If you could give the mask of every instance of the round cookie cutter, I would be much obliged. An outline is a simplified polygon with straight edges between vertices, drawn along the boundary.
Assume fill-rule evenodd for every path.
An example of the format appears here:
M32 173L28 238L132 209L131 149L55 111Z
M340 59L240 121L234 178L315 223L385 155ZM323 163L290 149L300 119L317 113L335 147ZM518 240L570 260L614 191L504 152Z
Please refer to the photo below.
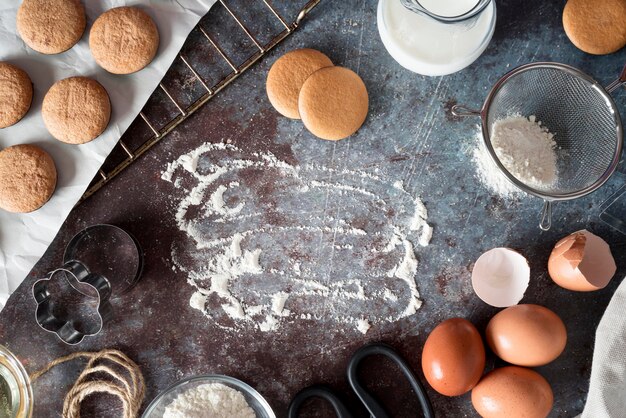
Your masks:
M87 272L103 275L111 285L111 299L117 298L128 292L137 282L140 278L144 268L143 251L139 243L134 236L119 227L108 224L98 224L86 228L76 234L67 245L64 255L64 263L77 262L83 265ZM93 296L93 293L87 294L84 289L76 288L70 280L73 287L82 294L88 296Z

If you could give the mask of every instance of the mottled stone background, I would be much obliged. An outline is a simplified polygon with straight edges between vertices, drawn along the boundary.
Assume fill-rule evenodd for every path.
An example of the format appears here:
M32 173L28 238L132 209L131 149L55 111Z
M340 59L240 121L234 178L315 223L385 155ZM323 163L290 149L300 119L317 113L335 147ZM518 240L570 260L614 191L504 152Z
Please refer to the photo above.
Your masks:
M532 279L524 302L539 303L556 311L567 324L569 341L565 352L558 360L538 370L551 382L555 396L554 417L571 417L582 411L588 386L595 328L612 294L626 271L625 238L599 221L599 207L625 180L623 165L602 190L574 202L557 204L552 231L542 233L537 226L541 202L531 196L510 203L492 195L477 182L470 154L475 144L476 120L456 120L448 111L455 102L478 107L492 84L511 67L533 61L550 60L575 65L608 85L626 63L625 51L598 58L578 51L566 38L560 21L564 1L497 1L498 19L495 35L486 52L470 67L452 76L429 78L410 73L392 60L381 43L376 26L376 2L372 0L323 0L304 23L303 27L112 182L73 211L49 249L0 314L0 342L15 352L31 372L55 358L77 350L121 349L140 364L148 386L146 403L177 380L200 373L223 373L242 379L257 388L268 400L279 416L285 416L289 400L301 387L324 381L343 392L361 416L366 416L346 387L345 368L352 351L368 341L386 341L403 353L421 378L420 351L428 332L443 319L458 316L470 319L482 330L496 310L482 303L471 291L470 273L474 260L484 251L500 245L518 249L530 259ZM416 281L425 303L417 314L400 322L373 327L367 335L331 322L295 321L270 334L251 330L240 335L223 331L189 307L190 287L183 276L172 271L170 259L171 244L185 239L175 224L174 211L182 194L159 177L168 162L206 142L228 141L249 151L270 151L293 164L315 163L339 169L376 170L389 180L402 180L407 190L423 199L435 230L431 245L420 251ZM35 280L60 264L65 243L80 229L95 223L114 223L132 232L145 247L146 273L131 293L113 303L117 314L99 335L71 348L39 329L34 320L34 304L30 289ZM336 143L317 140L298 123L279 116L268 103L263 84L270 64L284 52L300 47L314 47L328 54L334 63L352 68L362 76L370 93L370 114L364 127L353 137ZM556 286L547 275L546 262L552 246L561 236L585 227L609 240L619 267L616 279L605 290L587 294L572 293ZM418 416L417 403L397 371L388 362L373 358L363 367L363 377L397 417ZM35 384L36 417L60 416L63 396L81 368L79 364L60 366ZM216 7L202 22L235 61L244 59L255 49L221 7ZM211 85L229 70L200 34L193 33L183 51ZM263 43L281 28L259 1L229 0ZM186 105L204 92L181 62L176 63L164 83ZM475 416L468 396L447 399L429 390L435 409L441 417ZM120 404L104 395L90 399L83 408L83 417L113 417ZM159 127L176 113L161 91L156 93L145 111ZM148 135L146 126L137 121L123 138L135 147ZM293 20L300 5L291 0L273 1L287 20ZM319 401L311 403L308 416L333 416ZM336 277L342 276L342 261L330 259L327 268ZM615 93L622 114L626 111L626 90ZM490 354L487 368L501 364ZM272 187L265 181L257 187Z

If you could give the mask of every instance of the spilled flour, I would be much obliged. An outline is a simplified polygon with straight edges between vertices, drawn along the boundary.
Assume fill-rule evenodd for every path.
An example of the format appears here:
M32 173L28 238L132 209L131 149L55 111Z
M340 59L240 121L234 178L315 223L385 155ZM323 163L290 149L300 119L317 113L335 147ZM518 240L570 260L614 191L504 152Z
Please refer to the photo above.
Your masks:
M195 288L189 303L222 328L236 330L252 327L262 331L275 331L283 324L299 320L332 321L350 326L365 334L375 323L396 321L416 313L421 304L415 278L418 266L415 245L428 246L433 232L424 203L406 191L402 182L391 183L368 171L337 169L315 165L294 166L268 152L247 152L232 145L207 143L169 163L161 177L185 193L177 204L176 223L187 239L173 245L171 255L174 268L185 274L189 284Z
M524 193L509 181L505 175L500 170L493 159L484 143L481 127L477 124L476 129L476 133L473 139L475 143L475 147L472 152L472 158L475 165L476 175L481 183L492 193L504 199L515 199L521 197Z

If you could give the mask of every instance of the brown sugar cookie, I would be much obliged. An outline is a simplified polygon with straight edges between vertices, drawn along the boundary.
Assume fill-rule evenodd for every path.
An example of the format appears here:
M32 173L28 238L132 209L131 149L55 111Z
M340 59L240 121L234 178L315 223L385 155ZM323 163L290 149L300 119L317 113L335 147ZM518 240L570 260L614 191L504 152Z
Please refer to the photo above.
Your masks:
M335 66L323 68L315 72L304 82L299 95L299 112L304 124L309 131L320 138L330 140L337 140L345 138L356 132L365 121L368 109L368 94L365 85L360 77L350 69Z
M31 80L26 72L15 66L4 62L0 62L0 128L4 128L13 125L23 118L29 109L31 105L33 94L33 88Z
M598 55L609 54L617 51L626 45L626 0L569 0L565 6L563 14L563 26L568 37L575 46L587 53Z
M298 98L301 87L307 78L316 71L322 68L334 65L327 56L317 50L311 49L299 49L287 53L274 62L268 73L266 85L266 89L269 100L275 109L284 116L294 119L300 119L298 107Z
M50 198L55 190L57 179L57 173L54 162L49 154L37 146L24 144L9 147L0 151L0 209L16 213L25 213L34 211L44 205Z
M24 42L35 51L46 54L55 54L63 52L69 49L79 41L86 27L86 20L84 8L79 0L24 0L17 11L17 30Z
M129 74L141 70L150 63L156 54L159 43L159 34L156 26L151 17L141 10L134 7L118 7L107 11L97 18L90 31L89 40L90 49L95 60L103 69L115 74Z
M96 138L105 130L110 118L111 108L109 97L104 87L95 80L85 77L71 77L56 82L45 95L42 106L42 114L45 125L52 136L61 141L71 144L83 144Z

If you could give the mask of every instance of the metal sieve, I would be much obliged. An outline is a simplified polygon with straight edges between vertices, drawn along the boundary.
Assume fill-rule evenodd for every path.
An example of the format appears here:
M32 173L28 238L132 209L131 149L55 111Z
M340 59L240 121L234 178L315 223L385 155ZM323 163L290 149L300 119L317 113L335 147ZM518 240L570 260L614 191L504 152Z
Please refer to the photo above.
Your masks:
M544 203L540 224L541 230L547 230L551 227L552 203L582 197L598 189L611 176L620 160L623 142L623 132L621 120L615 104L609 93L626 83L626 66L617 80L605 88L590 76L575 68L559 63L539 62L521 66L504 75L494 86L488 95L480 111L457 105L452 108L452 113L457 116L481 116L484 143L495 164L514 185L525 192L543 199ZM534 115L553 135L556 142L557 179L546 187L526 184L508 171L497 156L491 141L491 131L496 121L515 115L527 117Z

